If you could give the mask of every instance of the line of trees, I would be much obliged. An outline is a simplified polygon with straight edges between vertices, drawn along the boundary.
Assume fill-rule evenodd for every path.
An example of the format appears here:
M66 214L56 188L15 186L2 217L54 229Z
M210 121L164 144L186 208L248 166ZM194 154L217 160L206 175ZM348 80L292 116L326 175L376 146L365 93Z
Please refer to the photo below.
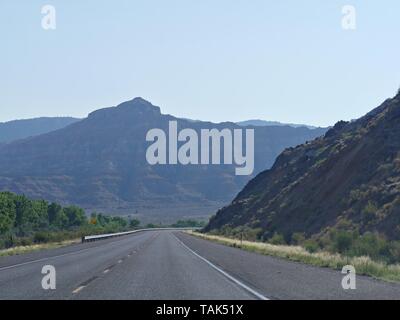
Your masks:
M178 228L201 228L205 227L206 223L205 221L200 221L189 219L187 220L179 220L175 223L171 225L171 227Z
M32 200L23 195L19 195L9 192L0 192L0 249L23 245L29 245L35 243L55 242L82 237L83 235L120 232L135 229L140 227L140 221L136 219L126 218L118 216L112 216L94 212L88 217L82 208L75 206L62 206L57 203L50 203L44 200ZM166 227L204 227L205 221L187 220L180 220L173 224L169 225L159 225L150 224L146 225L147 228Z
M32 200L23 195L19 195L9 192L0 192L0 248L5 248L20 245L25 245L42 242L59 241L82 236L88 234L96 234L106 232L119 232L138 227L137 226L141 223L137 220L130 220L120 217L94 213L88 218L83 209L76 206L68 206L64 207L56 203L49 203L43 200Z

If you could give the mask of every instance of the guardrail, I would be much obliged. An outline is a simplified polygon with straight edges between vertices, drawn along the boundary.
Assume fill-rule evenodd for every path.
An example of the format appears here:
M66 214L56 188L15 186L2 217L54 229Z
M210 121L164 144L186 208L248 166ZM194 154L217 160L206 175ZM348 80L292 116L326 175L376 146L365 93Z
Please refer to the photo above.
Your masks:
M198 230L202 228L148 228L146 229L139 229L131 231L117 233L103 234L99 235L83 236L82 239L82 243L95 241L102 240L110 238L123 236L128 235L135 233L147 231L168 230Z

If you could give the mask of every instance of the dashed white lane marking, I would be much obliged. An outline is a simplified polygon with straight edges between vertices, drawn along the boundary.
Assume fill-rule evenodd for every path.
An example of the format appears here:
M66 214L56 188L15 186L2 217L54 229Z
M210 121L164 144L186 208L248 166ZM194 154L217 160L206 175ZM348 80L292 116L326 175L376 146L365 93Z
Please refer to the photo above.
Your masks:
M261 300L269 300L269 299L243 283L218 267L203 257L201 256L191 249L173 234L177 241L190 252L197 257L205 262L214 269L247 291Z
M85 288L85 286L81 286L79 287L73 291L72 292L73 294L77 294L78 293L83 289Z
M93 250L110 245L112 245L126 240L128 238L126 238L119 240L110 242L101 246L96 246L79 250L59 255L48 257L43 258L35 260L28 261L26 262L13 265L4 267L0 267L0 271L6 270L22 266L50 260L68 256L76 255L88 251Z

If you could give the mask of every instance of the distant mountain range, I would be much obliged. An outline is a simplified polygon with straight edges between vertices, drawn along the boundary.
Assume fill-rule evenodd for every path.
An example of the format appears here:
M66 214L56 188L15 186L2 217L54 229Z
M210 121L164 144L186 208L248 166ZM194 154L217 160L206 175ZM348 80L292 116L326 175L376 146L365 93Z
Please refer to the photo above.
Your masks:
M0 143L7 143L12 141L17 140L50 132L56 130L60 129L67 126L80 120L75 118L69 117L42 117L40 118L29 119L23 120L17 120L6 122L0 123Z
M303 233L307 236L316 236L324 234L328 229L334 227L338 228L343 227L363 233L368 231L381 233L390 239L400 239L400 93L395 98L387 100L380 106L358 120L348 122L340 121L322 137L302 145L286 149L277 159L272 168L261 173L248 183L231 204L218 212L211 220L206 230L219 230L246 226L253 229L259 229L264 239L270 237L275 233L279 233L289 239L294 232Z
M43 134L63 128L82 119L69 117L40 117L38 118L15 120L0 123L0 143L8 143L13 141ZM236 122L240 126L290 126L295 128L304 127L311 129L317 129L318 127L300 124L287 124L276 121L254 120L245 120L247 121ZM195 120L183 118L181 119L191 122L202 122L199 120Z
M302 127L306 127L310 129L315 129L318 127L301 124L291 124L283 123L276 121L270 121L255 119L253 120L249 120L238 122L237 123L238 125L243 126L290 126L296 128Z
M161 221L178 217L198 215L210 215L217 209L231 201L234 196L249 180L251 176L235 176L234 165L160 165L152 166L147 163L145 154L150 142L146 142L146 134L150 129L159 128L168 131L168 121L176 120L179 128L192 128L198 132L202 129L240 129L241 127L233 123L194 122L162 114L159 108L139 97L116 106L94 111L87 118L51 132L0 146L0 190L8 190L34 198L41 198L66 204L76 204L90 210L97 210L106 213L131 214L136 213L143 216L152 216ZM304 127L295 128L290 126L264 126L255 128L255 174L271 166L280 152L290 146L295 146L320 136L327 132L324 128L312 129Z

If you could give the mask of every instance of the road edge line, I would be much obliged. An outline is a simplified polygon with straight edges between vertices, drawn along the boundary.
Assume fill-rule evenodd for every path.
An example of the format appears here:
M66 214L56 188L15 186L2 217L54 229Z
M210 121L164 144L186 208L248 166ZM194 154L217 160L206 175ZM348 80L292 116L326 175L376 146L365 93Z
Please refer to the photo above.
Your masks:
M259 293L242 282L229 274L205 258L200 255L190 248L185 244L174 234L173 235L178 242L190 252L197 257L208 264L210 266L217 271L233 282L261 300L271 300Z

